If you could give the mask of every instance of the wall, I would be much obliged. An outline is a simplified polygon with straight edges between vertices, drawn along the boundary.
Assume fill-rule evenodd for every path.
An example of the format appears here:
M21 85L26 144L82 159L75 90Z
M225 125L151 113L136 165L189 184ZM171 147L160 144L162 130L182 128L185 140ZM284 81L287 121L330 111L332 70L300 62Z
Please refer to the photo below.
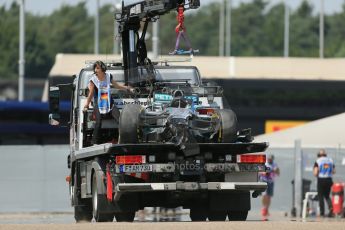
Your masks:
M68 187L64 177L68 175L67 160L67 156L69 151L67 145L37 146L0 146L0 182L1 186L0 193L0 212L21 212L72 211L69 201Z

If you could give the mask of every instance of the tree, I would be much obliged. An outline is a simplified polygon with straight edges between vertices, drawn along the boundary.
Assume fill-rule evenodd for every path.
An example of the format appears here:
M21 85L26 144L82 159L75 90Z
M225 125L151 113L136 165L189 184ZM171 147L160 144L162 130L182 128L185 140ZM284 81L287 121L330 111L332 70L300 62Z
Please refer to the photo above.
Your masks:
M251 3L242 3L238 8L233 10L232 17L232 55L237 56L260 56L265 55L265 45L263 44L265 39L264 28L264 16L263 12L267 4L262 0L255 0Z
M319 54L319 27L318 18L313 17L312 13L313 9L311 5L306 1L304 0L298 9L292 14L290 24L290 56L309 57L317 57Z
M0 29L1 27L0 36L0 61L1 59L0 66L0 77L10 79L17 78L19 50L18 46L19 38L19 32L18 28L19 22L18 18L19 12L19 6L14 2L7 11L4 6L0 8L1 15L0 20Z
M276 5L269 10L265 16L264 20L263 31L264 35L262 45L264 46L263 55L266 56L282 56L284 52L283 53L284 47L284 4L282 3L277 5Z
M25 61L25 78L45 78L49 72L53 64L54 58L53 56L49 55L48 50L46 46L43 42L42 34L39 34L36 28L40 26L40 19L27 13L27 17L26 21L29 26L26 27L26 31Z
M86 2L82 2L74 6L64 5L59 9L53 12L50 16L43 18L41 27L38 29L40 34L44 35L44 43L48 50L50 55L55 57L56 53L93 53L93 47L94 35L93 37L94 25L93 20L88 14L87 10L85 6ZM48 33L45 31L49 31Z
M326 27L325 40L325 56L330 57L334 56L335 57L344 57L345 55L345 39L344 41L345 33L345 0L342 7L342 12L338 13L335 14L331 16L327 16L325 21L328 22Z

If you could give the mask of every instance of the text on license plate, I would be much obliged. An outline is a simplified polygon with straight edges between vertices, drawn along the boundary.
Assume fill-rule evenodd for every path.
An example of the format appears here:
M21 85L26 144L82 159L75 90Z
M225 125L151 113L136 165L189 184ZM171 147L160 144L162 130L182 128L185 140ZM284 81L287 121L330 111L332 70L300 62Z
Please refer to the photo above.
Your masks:
M123 172L148 172L152 171L152 165L144 164L140 165L120 165L119 169L121 169L118 171Z

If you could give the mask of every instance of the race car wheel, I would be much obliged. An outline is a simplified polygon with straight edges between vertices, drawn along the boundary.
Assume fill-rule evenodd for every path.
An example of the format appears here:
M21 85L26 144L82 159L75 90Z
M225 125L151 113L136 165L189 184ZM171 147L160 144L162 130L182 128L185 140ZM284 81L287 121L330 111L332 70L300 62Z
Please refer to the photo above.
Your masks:
M131 104L127 105L123 108L120 116L119 133L120 136L119 143L123 144L127 144L132 143L132 144L139 143L140 138L140 134L139 125L140 119L139 117L142 110L142 106L135 104Z
M224 143L231 143L236 141L237 137L237 119L236 115L232 110L228 109L222 109L224 110L220 110L219 113L221 121L221 126L219 134L218 141Z

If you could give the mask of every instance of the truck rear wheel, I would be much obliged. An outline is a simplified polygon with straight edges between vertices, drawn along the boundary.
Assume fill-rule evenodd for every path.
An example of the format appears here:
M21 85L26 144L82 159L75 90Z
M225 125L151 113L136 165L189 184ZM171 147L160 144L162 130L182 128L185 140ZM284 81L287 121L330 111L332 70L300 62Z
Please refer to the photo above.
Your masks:
M202 209L198 208L191 208L190 211L190 219L193 221L206 221L207 217L207 210Z
M93 175L92 184L92 202L93 212L93 216L96 222L112 222L114 218L114 214L112 213L104 213L102 212L105 208L101 205L107 202L104 194L98 194L97 180L97 176L95 172Z
M228 213L228 217L229 221L244 221L246 220L248 215L248 211L229 211Z
M236 141L237 137L237 118L235 113L230 109L223 109L219 111L219 112L221 120L221 128L219 138L220 142L225 143L231 143Z
M135 212L123 212L121 213L115 213L115 217L117 222L133 222L135 217Z
M226 211L209 211L208 216L209 221L225 221L226 219L227 214Z
M130 104L125 106L122 110L120 117L119 132L120 138L119 143L124 144L132 143L133 144L138 143L140 138L139 137L139 118L142 108L140 105L134 104Z

